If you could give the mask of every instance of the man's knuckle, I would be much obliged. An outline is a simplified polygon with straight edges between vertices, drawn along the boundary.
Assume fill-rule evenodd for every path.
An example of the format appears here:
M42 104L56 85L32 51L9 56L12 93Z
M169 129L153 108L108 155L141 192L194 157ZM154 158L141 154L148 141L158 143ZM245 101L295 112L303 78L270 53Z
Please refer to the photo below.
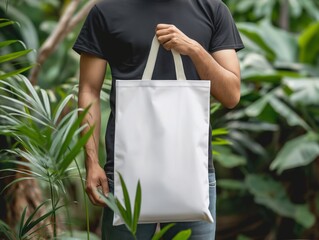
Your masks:
M85 189L87 193L88 192L92 192L92 186L90 185L86 185Z

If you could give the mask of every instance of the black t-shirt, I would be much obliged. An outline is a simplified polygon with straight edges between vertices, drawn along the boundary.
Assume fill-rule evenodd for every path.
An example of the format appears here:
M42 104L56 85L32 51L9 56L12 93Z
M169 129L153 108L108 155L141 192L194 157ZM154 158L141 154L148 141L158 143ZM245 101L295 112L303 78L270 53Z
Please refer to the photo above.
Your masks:
M229 10L221 0L104 0L95 5L90 12L73 47L74 50L79 53L84 52L92 54L104 59L109 63L112 74L112 87L110 97L110 102L111 112L108 123L106 134L106 144L107 156L106 171L112 172L114 163L115 108L115 86L114 81L117 79L125 80L136 79L141 79L146 63L152 40L155 34L156 25L160 23L173 24L189 37L197 41L210 53L220 50L227 49L232 49L239 50L244 47L239 34ZM162 48L160 48L153 75L153 79L176 79L173 59L171 53ZM182 56L186 77L193 80L200 79L191 60L188 56ZM211 144L211 134L209 134L209 170L213 171Z

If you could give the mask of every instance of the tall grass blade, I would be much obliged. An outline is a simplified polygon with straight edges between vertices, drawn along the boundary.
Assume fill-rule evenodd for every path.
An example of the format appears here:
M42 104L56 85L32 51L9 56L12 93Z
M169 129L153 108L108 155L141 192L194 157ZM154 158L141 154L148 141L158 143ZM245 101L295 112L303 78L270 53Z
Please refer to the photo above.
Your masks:
M28 233L28 231L29 231L38 224L42 221L44 220L58 210L64 206L59 206L43 215L37 219L33 221L32 221L27 225L23 227L22 232L22 236L26 236L24 235Z
M0 193L0 194L4 194L2 193L12 185L21 181L28 180L32 180L36 178L34 177L23 177L16 179L5 186Z
M166 225L166 226L153 236L151 240L161 240L165 233L175 225L175 223L173 223Z
M13 231L7 224L0 220L0 233L4 234L7 240L16 240L17 238L14 233Z
M47 92L45 90L41 89L40 91L41 93L44 105L45 111L47 114L48 119L51 119L51 108L49 98Z
M56 125L58 120L59 119L62 112L67 104L73 96L71 93L70 95L69 95L63 99L63 100L59 105L55 113L55 118L54 116L53 124Z
M142 198L142 194L140 181L138 181L138 183L135 196L134 209L132 225L132 230L135 236L135 234L136 234L138 222L140 214L141 207L142 201L141 203Z
M86 108L79 116L75 122L71 125L70 129L67 133L65 140L64 140L60 150L57 156L57 161L59 161L59 158L60 160L63 153L64 155L72 140L73 140L74 134L79 127L88 111L88 108ZM92 132L92 127L91 129L87 132ZM84 135L87 136L87 134ZM65 165L64 163L63 165Z
M58 170L60 175L62 175L64 172L74 159L77 156L92 134L94 130L94 128L92 128L87 132L78 140L74 146L70 151L63 159L58 166Z
M128 220L128 224L132 229L132 216L131 203L128 191L125 183L123 178L120 173L118 173L119 175L120 180L123 193L124 198L124 202L126 210Z
M35 89L30 82L25 76L21 75L19 75L19 76L23 82L24 82L26 86L33 98L36 101L37 105L38 106L39 106L44 114L46 113L45 109L40 98L37 93Z
M34 67L33 66L33 65L29 66L26 67L22 68L21 68L17 70L12 71L8 73L2 74L0 74L0 79L4 79L15 76L18 74L22 73Z
M28 218L24 224L23 228L25 228L28 224L29 225L35 215L42 206L46 204L49 200L47 200L43 202L37 207L36 208L31 214ZM23 233L23 229L22 230Z
M121 217L124 222L129 230L131 231L131 220L128 215L128 212L117 198L116 200L116 204L117 206Z
M190 238L191 234L191 230L189 229L187 230L185 230L178 233L172 240L188 240Z
M4 55L0 56L0 63L1 63L13 60L20 57L25 55L31 52L32 51L34 50L30 49L26 49L28 50L23 50L12 53L11 53Z
M15 23L14 21L8 21L0 23L0 28L11 25Z
M20 219L19 230L19 236L21 239L22 234L22 230L23 226L26 213L27 207L25 207L23 211Z
M24 43L22 41L16 40L8 40L6 41L1 41L0 44L0 48L1 48L17 43L19 43L25 47L23 48L26 48Z

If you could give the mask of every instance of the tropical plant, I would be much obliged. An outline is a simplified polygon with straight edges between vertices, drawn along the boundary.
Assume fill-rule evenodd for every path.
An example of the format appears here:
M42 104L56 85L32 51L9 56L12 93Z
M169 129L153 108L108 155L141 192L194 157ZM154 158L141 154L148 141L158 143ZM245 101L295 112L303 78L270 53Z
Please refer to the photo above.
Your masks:
M316 229L319 223L316 219L319 214L318 209L312 207L319 197L315 190L318 186L318 180L315 174L319 153L319 138L318 131L319 125L318 98L319 94L318 49L316 42L319 36L317 31L318 23L311 24L298 35L293 34L273 26L269 21L265 20L258 23L238 23L246 49L240 53L242 72L242 99L239 106L234 111L228 112L222 111L218 113L216 124L224 124L229 131L228 138L231 143L232 152L227 148L214 147L223 154L221 158L216 157L219 176L218 186L222 189L218 201L220 210L225 210L228 198L232 200L235 207L244 203L237 200L241 199L252 207L257 205L261 216L265 216L264 220L270 228L267 233L274 234L276 239L305 237L317 238L319 233ZM286 218L293 219L290 226L286 228ZM295 176L303 177L298 184Z
M241 22L243 21L256 22L262 19L265 19L282 28L288 30L297 31L299 32L312 22L319 20L319 5L318 1L312 0L301 1L295 0L262 0L258 1L250 0L243 0L239 1L235 0L225 0L225 1L232 11L234 16L236 20Z
M122 176L118 172L120 180L124 198L123 203L118 199L114 197L112 193L109 193L107 197L103 194L101 190L97 192L101 198L114 212L114 213L119 215L134 238L137 239L136 236L137 227L140 213L141 206L142 192L141 186L139 180L136 188L134 204L134 209L131 205L132 200L129 195L127 188ZM158 232L154 234L151 240L160 240L170 228L171 228L176 224L172 223L166 226ZM178 233L172 240L187 240L191 235L191 231L190 229L184 230Z
M24 176L17 179L6 186L5 190L13 184L23 180L34 178L48 185L50 194L53 222L53 236L57 236L56 228L57 224L56 213L63 194L65 199L67 199L64 184L64 180L74 169L70 165L82 149L93 130L93 127L84 135L80 136L81 132L86 126L79 127L87 110L82 111L78 109L73 110L64 116L63 110L72 98L71 94L64 99L51 111L51 103L47 92L41 89L37 92L27 79L20 74L5 81L0 79L0 87L1 93L0 115L1 121L0 134L12 137L16 143L16 147L7 151L14 157L13 160L6 160L1 162L8 162L26 167L21 169L11 168L0 171L20 172ZM81 176L81 171L76 163L79 176ZM26 161L16 160L16 159L23 159Z

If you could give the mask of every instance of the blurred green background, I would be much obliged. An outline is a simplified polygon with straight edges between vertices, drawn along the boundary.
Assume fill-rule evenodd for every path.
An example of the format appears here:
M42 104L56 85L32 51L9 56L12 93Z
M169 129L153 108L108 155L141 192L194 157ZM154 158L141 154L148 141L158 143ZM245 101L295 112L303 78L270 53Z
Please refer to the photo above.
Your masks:
M216 239L319 239L319 53L319 1L313 0L223 0L231 10L246 48L238 53L241 64L242 83L241 90L241 101L235 109L227 110L212 101L211 122L213 129L213 140L214 162L217 178L217 230ZM57 118L65 116L76 107L76 97L79 68L79 57L71 48L80 29L87 12L95 1L65 0L0 0L0 80L10 82L19 71L30 80L36 91L43 92L40 103L50 103L50 109L56 114L62 101L73 94ZM66 206L56 212L57 234L61 236L70 236L87 239L85 204L80 178L75 165L79 164L79 172L83 174L83 152L67 165L74 170L58 174L57 186L63 186L64 194L59 194L59 189L54 190L57 194L50 195L50 183L31 179L5 187L11 182L24 177L26 167L37 173L33 166L24 166L10 160L14 154L3 149L16 149L24 138L25 144L22 148L33 150L27 142L34 137L34 145L43 150L45 141L35 141L48 134L53 138L45 144L54 144L54 138L61 137L39 123L26 122L25 128L34 129L43 134L37 137L14 127L9 128L8 119L0 118L0 138L1 142L0 161L0 169L20 169L21 171L0 171L0 190L5 189L0 196L0 218L3 222L0 228L0 238L23 239L24 234L11 232L9 228L18 229L26 206L29 206L25 216L30 216L29 210L35 209L46 199L55 197L57 205L53 207L44 203L43 208L56 208L61 201ZM101 96L101 106L103 110L100 155L101 164L105 163L104 140L104 133L109 112L110 71L108 71ZM97 239L99 234L101 209L89 204L90 230ZM75 147L79 139L78 133L71 134L64 129L65 133L70 135L70 144ZM21 79L13 84L29 93L30 89ZM0 97L0 105L16 107L16 104ZM7 96L11 94L6 88L12 89L11 85L0 88L0 94ZM20 154L19 161L28 163L28 158ZM52 235L53 228L47 227L47 238ZM53 223L51 213L47 224ZM48 157L41 153L37 159ZM34 225L45 225L45 220ZM39 112L35 116L42 119ZM0 108L2 115L5 108ZM57 26L61 31L56 33Z

